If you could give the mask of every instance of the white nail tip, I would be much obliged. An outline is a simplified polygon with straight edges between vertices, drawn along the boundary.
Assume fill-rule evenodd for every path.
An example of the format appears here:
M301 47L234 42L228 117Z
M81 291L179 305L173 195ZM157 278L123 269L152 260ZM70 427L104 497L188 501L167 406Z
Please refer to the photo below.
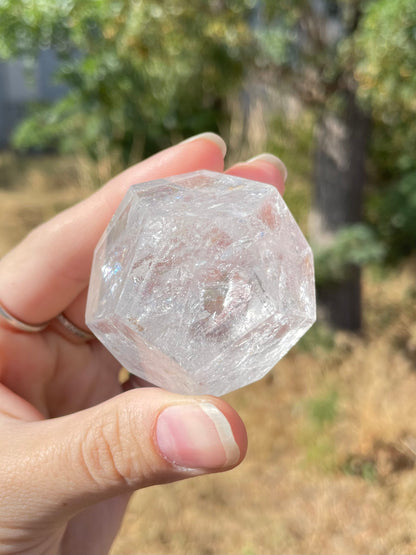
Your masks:
M201 403L200 407L211 420L213 422L226 454L226 461L224 466L229 466L237 463L240 457L240 450L236 442L230 425L228 421L221 411L218 410L213 404L207 403Z
M201 138L208 140L216 144L221 150L223 157L225 157L227 150L227 146L223 139L218 135L212 132L206 132L191 137L181 142L181 144L185 144Z

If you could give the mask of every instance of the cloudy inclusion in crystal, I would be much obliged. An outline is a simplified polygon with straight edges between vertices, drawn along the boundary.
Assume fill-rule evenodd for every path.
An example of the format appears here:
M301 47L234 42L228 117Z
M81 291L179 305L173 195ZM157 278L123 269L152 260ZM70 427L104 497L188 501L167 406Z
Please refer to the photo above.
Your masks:
M180 393L221 395L260 379L276 364L315 321L315 295L313 261L311 250L278 191L270 185L213 172L199 171L132 186L129 190L96 247L88 296L86 320L93 333L130 372L158 386Z

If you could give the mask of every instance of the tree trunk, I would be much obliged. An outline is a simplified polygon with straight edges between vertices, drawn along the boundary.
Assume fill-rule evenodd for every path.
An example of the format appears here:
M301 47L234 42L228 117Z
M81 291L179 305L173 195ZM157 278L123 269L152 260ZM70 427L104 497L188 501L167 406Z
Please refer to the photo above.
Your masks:
M330 246L338 229L362 221L363 188L365 180L365 163L367 146L370 132L370 120L357 104L354 92L346 91L343 95L343 109L336 113L327 109L323 113L317 126L316 147L314 166L315 197L310 223L311 241L318 247ZM321 313L334 328L359 332L361 325L361 302L360 269L356 267L346 269L346 278L335 283L324 284L318 288L318 306Z

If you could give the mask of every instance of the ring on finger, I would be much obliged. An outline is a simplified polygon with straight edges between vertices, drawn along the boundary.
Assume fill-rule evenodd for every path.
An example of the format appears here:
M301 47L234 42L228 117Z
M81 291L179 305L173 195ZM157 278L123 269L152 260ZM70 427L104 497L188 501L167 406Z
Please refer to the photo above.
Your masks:
M14 316L3 307L5 306L0 305L0 316L5 320L6 320L8 324L16 329L30 333L34 333L42 331L49 325L50 321L44 322L40 324L30 324L23 321L19 319Z
M77 337L86 341L94 339L96 337L92 333L87 331L80 328L74 324L62 313L55 317L65 329Z
M23 331L29 333L37 333L46 329L53 320L46 321L40 324L30 324L21 320L14 316L0 304L0 315L8 324L10 326L20 331ZM65 329L68 332L80 339L87 341L91 340L95 338L93 334L80 328L74 324L62 313L55 318Z

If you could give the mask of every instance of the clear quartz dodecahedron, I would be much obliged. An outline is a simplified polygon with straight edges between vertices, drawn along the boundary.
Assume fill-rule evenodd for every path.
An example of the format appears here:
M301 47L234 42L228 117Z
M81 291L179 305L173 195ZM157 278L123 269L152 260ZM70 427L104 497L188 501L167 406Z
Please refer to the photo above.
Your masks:
M88 296L86 319L89 328L126 369L147 381L174 392L221 395L260 379L276 364L310 327L316 318L313 258L310 248L278 191L270 185L213 172L199 171L131 186L96 247Z

